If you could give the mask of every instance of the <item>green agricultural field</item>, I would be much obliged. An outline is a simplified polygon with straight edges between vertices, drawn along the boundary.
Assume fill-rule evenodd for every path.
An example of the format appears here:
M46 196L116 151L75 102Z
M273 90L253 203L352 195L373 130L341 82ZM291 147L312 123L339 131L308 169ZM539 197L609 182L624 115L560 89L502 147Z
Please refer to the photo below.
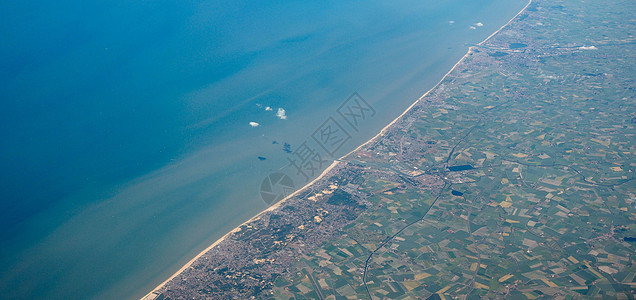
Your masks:
M426 97L381 139L346 159L364 167L358 189L369 196L367 209L351 224L345 227L341 236L297 260L293 269L311 271L314 278L321 279L320 294L325 299L424 299L436 294L444 298L455 296L522 299L553 298L575 299L584 298L633 299L636 289L634 258L636 230L636 102L635 1L590 2L562 0L558 1L536 1L509 26L483 45L473 47L469 56L431 93ZM280 278L270 296L277 298L309 299L317 296L305 272L297 271ZM473 169L453 172L449 166L471 165Z

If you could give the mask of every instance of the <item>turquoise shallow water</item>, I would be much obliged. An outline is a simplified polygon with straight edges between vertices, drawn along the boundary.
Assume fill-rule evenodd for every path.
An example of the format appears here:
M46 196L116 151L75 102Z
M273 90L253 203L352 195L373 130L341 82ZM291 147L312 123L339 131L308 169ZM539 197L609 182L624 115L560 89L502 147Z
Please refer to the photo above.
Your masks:
M0 112L0 166L3 171L0 186L0 295L4 298L35 298L50 299L91 298L104 299L140 297L224 233L267 207L258 195L262 178L288 165L284 142L295 149L305 140L312 144L311 134L329 117L340 120L336 109L356 90L377 112L349 134L351 138L334 155L344 154L372 136L441 78L472 44L479 42L510 19L525 5L525 1L487 0L425 1L334 1L323 3L284 1L124 2L39 1L4 5L0 12L0 34L4 40L0 49L0 90L4 107ZM285 109L286 120L276 117L279 107ZM306 179L296 175L295 184L301 186Z

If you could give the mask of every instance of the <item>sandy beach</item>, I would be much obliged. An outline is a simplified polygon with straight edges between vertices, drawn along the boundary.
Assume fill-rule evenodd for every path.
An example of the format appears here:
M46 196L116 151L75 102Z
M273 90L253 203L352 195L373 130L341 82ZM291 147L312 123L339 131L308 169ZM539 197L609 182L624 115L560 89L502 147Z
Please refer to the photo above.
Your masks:
M195 261L224 240L232 234L239 231L242 226L259 219L264 213L275 210L279 207L286 201L309 187L322 178L336 166L340 163L340 160L336 160L330 164L320 175L301 188L277 202L253 217L238 226L220 238L189 261L181 268L166 280L156 287L154 289L141 299L146 300L154 299L156 295L154 292L160 289L170 281L192 265Z
M232 234L240 230L240 227L256 220L260 218L264 213L275 210L288 200L305 190L324 177L348 156L380 138L399 120L424 98L437 88L465 59L473 53L473 47L471 46L466 53L436 84L417 99L398 116L380 130L380 132L367 141L330 164L321 174L298 190L244 222L220 238L189 261L171 276L156 287L142 298L142 300L150 300L155 298L159 295L156 292L165 286L169 282L182 272L187 269L198 259L210 250L222 242ZM510 24L532 4L531 0L518 13L505 24L477 45L481 46L501 31Z

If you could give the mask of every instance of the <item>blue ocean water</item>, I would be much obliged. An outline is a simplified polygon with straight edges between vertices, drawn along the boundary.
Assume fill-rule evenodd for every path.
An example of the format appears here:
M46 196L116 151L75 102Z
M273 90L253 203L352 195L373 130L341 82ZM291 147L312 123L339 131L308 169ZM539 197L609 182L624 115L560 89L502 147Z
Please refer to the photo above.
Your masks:
M264 1L40 1L5 3L0 10L0 91L2 106L0 113L0 293L3 298L67 299L72 298L136 298L147 292L221 235L266 207L258 193L262 178L288 165L284 142L298 148L352 93L357 91L378 113L355 132L338 153L345 153L370 137L437 82L466 51L469 45L479 42L510 19L526 4L523 0L379 1L330 1L324 2ZM276 116L279 107L285 110L286 120ZM297 187L305 180L296 177Z

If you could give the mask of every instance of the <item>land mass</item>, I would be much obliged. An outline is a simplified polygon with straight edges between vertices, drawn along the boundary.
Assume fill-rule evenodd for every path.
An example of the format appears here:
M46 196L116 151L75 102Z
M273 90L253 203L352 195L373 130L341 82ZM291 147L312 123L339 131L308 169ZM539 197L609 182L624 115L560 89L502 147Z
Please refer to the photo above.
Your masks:
M572 0L550 1L532 0L516 17L482 43L473 46L442 80L371 140L333 163L315 180L240 226L206 249L143 299L269 299L361 299L442 298L446 296L535 299L540 298L604 297L633 299L636 271L633 262L636 211L635 178L636 91L633 86L636 55L633 50L635 23L630 13L636 10L636 4L627 0L594 4Z

